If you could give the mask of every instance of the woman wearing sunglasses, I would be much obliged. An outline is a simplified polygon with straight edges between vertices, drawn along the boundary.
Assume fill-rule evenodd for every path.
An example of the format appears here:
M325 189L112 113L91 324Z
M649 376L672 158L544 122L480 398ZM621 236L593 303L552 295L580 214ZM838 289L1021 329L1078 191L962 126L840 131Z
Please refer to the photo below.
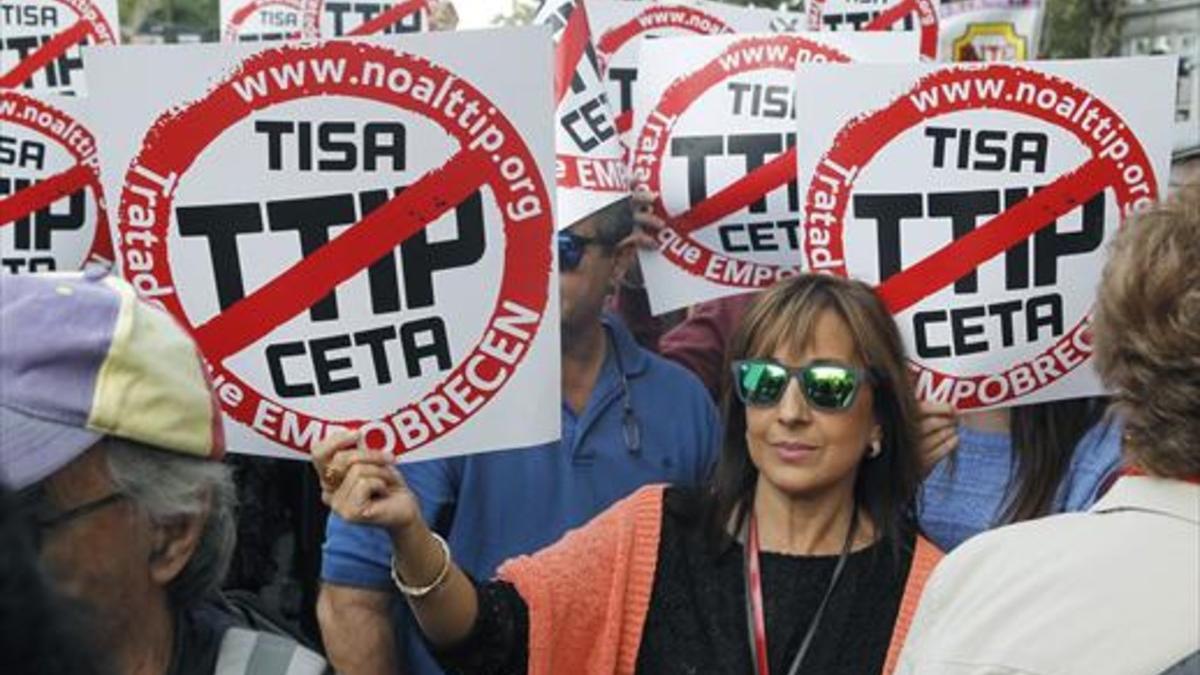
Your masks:
M855 674L889 672L928 572L941 555L916 532L911 508L920 478L916 442L917 405L909 383L901 340L889 312L866 284L827 276L802 276L781 282L757 299L732 342L722 455L709 487L696 491L664 486L644 488L542 552L508 561L490 583L470 579L453 564L446 546L421 520L416 500L386 459L353 450L358 440L352 435L330 440L313 455L331 506L344 518L387 528L393 543L393 577L442 663L452 671L468 673L602 673Z

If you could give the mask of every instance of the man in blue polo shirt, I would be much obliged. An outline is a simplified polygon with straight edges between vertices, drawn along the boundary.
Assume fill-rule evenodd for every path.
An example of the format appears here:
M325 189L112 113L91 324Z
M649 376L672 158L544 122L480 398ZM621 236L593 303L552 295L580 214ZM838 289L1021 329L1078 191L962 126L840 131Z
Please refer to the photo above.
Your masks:
M540 446L401 466L405 478L420 500L424 518L447 538L457 564L474 577L487 580L505 559L542 548L644 484L659 482L695 484L703 482L716 458L719 436L716 412L707 391L690 372L640 348L618 319L603 314L604 301L632 260L633 248L628 239L633 224L628 200L617 201L558 234L562 341L562 440ZM403 599L395 589L390 576L391 543L383 530L348 524L333 515L328 522L318 614L330 660L341 673L394 673L401 661L415 674L442 673L425 649Z

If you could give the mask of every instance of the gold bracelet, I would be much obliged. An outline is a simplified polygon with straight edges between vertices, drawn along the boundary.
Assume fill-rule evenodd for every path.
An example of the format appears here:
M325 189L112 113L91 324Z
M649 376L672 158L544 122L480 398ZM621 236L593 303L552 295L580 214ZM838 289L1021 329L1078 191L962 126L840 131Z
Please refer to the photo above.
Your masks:
M448 544L444 538L435 532L430 531L431 536L437 541L441 548L444 556L443 566L433 581L429 585L418 587L409 586L402 582L398 573L395 554L391 557L391 577L398 590L407 597L414 598L421 598L426 596L442 585L448 577L451 566L451 554Z

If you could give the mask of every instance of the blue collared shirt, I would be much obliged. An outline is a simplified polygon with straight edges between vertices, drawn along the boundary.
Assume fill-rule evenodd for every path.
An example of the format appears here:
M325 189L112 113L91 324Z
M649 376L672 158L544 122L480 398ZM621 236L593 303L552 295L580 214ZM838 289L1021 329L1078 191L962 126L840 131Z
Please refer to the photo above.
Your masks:
M578 416L562 401L562 440L538 446L402 465L403 476L419 498L424 519L447 538L457 564L477 579L490 579L501 562L516 555L533 552L553 543L567 530L582 525L616 501L649 483L699 484L707 478L716 458L720 438L716 410L706 390L695 376L679 366L640 348L618 318L604 317L612 345L584 411ZM331 514L324 544L322 578L329 583L390 590L390 541L381 529L347 523ZM624 410L623 379L627 380L641 447L630 448L623 426ZM410 643L409 654L416 673L437 672L424 654L414 654Z

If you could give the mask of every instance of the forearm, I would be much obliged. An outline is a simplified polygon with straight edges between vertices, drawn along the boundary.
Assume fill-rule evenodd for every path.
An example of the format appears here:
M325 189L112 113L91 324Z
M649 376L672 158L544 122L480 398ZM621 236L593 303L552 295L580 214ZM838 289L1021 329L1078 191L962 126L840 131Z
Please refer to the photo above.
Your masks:
M454 645L467 637L475 623L478 612L478 596L474 584L447 556L425 524L420 522L392 535L395 554L395 572L404 584L414 587L422 587L433 583L441 573L445 565L449 566L445 579L429 593L421 597L405 596L428 641L438 647Z
M322 586L317 605L317 613L324 645L330 662L337 672L347 675L394 675L397 671L396 647L389 608L392 597L390 593L327 584Z

